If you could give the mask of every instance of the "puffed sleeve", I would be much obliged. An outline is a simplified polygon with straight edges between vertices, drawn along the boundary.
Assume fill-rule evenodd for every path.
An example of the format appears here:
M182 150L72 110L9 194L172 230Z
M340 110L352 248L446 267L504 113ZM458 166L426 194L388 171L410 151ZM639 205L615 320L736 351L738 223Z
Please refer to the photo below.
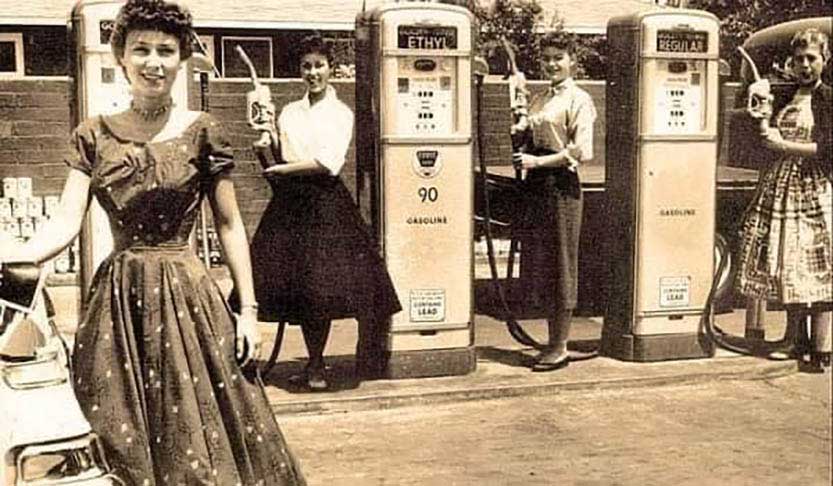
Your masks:
M205 114L205 119L198 130L196 143L199 151L199 155L196 162L201 173L208 177L214 177L221 173L229 171L234 168L233 152L228 135L221 123L214 117L209 114Z
M92 174L93 165L95 160L95 133L88 121L81 124L73 130L70 136L67 154L64 160L67 165L72 168L80 171L89 176Z

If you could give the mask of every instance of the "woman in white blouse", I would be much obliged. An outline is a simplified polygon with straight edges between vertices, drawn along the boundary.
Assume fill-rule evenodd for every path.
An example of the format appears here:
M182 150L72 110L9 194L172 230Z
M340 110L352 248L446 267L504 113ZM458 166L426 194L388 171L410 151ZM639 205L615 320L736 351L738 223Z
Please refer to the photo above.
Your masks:
M310 359L305 371L294 380L311 390L327 390L323 353L333 319L356 318L359 322L359 342L357 348L357 374L361 377L379 376L384 358L384 322L401 307L389 276L371 235L346 187L339 177L353 133L353 113L338 97L329 82L332 66L330 50L319 36L313 35L304 39L300 47L300 72L307 88L304 97L288 104L282 109L277 122L280 141L280 153L284 163L271 166L263 172L274 191L252 241L251 250L256 295L260 320L289 322L301 326Z

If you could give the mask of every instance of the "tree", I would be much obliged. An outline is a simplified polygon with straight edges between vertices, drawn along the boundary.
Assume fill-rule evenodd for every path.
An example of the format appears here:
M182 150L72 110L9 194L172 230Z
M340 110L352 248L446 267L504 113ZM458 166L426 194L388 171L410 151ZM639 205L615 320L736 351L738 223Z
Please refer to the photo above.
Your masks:
M516 62L520 70L528 74L537 73L540 47L537 33L540 29L543 21L543 10L536 0L496 0L489 6L484 6L479 2L474 3L473 11L477 19L479 30L479 37L477 43L479 54L488 60L490 67L490 72L502 74L507 72L508 67L501 40L505 38L514 48L516 55Z
M833 9L829 0L688 0L688 7L708 11L714 14L721 20L721 34L720 43L721 57L729 61L736 73L740 65L740 56L737 49L751 34L766 27L787 21L810 17L833 15Z
M531 79L540 79L542 74L539 61L541 52L540 41L544 35L572 38L577 47L578 71L574 74L578 79L587 77L598 79L604 78L605 62L603 53L605 41L603 36L581 36L564 30L562 18L556 13L549 19L544 16L543 9L537 0L494 0L489 6L483 6L481 2L468 0L469 7L475 14L479 27L478 53L489 62L491 73L502 74L507 73L507 60L501 41L503 37L515 48L517 67Z

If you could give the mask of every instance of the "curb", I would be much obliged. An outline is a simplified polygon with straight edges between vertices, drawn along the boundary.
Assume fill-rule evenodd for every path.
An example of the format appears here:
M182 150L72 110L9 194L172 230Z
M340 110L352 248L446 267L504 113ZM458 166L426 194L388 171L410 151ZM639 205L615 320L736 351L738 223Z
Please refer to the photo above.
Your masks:
M755 363L744 362L712 372L683 372L609 379L568 380L532 383L511 383L451 386L443 389L407 390L395 391L388 390L377 395L367 394L343 397L318 398L301 401L283 402L273 402L271 406L276 416L303 415L320 415L391 409L405 407L458 403L477 400L487 400L525 396L536 396L604 390L620 390L628 388L658 387L699 384L707 381L764 380L787 376L797 372L794 361Z

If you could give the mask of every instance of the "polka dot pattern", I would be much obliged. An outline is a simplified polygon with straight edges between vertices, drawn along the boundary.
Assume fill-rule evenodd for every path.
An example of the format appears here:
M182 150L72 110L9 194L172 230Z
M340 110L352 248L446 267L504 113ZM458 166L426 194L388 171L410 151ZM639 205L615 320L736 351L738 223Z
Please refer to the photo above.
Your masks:
M67 163L91 174L92 190L111 220L116 250L102 263L92 282L86 314L78 328L73 356L76 395L94 431L101 437L107 456L116 473L132 485L306 485L257 382L243 375L235 360L233 321L222 295L187 242L195 222L205 182L231 167L231 152L222 131L210 115L202 114L178 137L158 143L139 140L114 118L94 118L81 125L73 135L75 153ZM200 160L201 142L209 144L210 160Z

